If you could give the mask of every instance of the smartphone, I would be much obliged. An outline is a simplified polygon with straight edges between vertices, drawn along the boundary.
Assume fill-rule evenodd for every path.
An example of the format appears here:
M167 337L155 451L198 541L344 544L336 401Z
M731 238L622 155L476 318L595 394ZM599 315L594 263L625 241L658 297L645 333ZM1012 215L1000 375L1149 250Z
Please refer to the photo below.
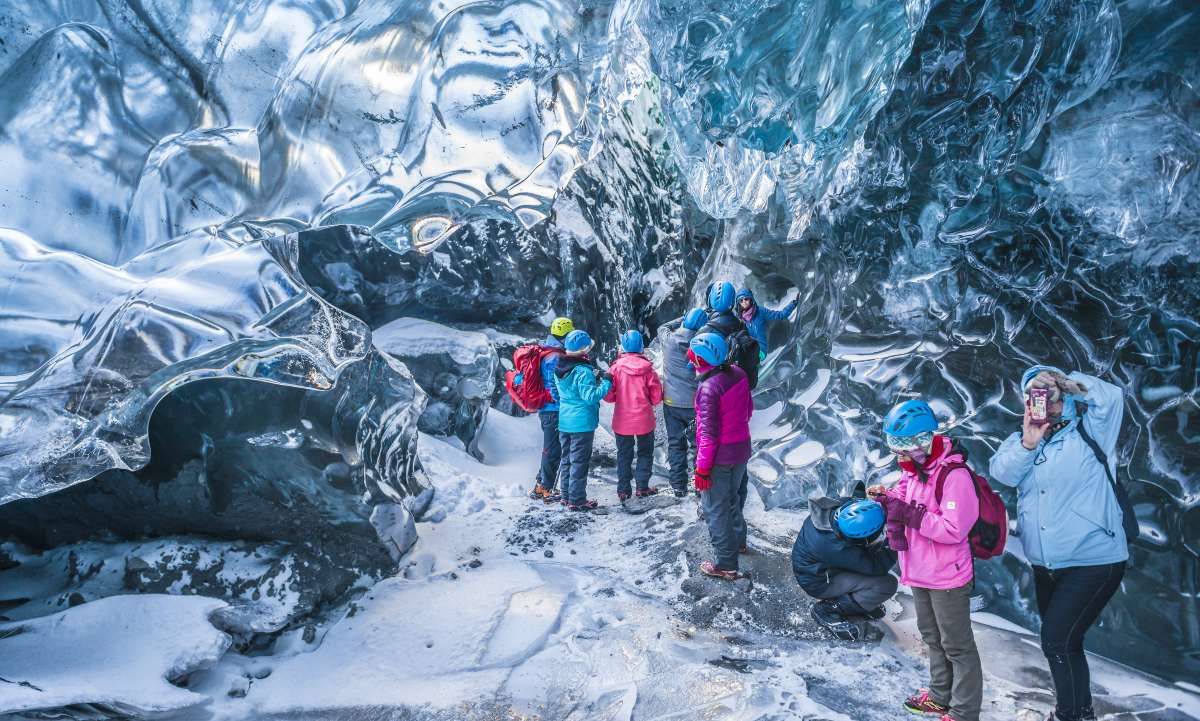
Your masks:
M1047 409L1050 391L1044 388L1032 388L1029 392L1030 416L1031 420L1037 425L1041 425L1046 423L1048 419L1047 414Z

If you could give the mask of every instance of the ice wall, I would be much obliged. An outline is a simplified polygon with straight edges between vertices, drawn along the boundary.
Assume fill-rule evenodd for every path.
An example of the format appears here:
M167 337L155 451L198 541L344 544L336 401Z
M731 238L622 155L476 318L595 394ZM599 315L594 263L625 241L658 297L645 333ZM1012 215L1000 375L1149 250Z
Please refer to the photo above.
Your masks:
M766 177L788 164L805 177L828 177L824 185L776 183L760 204L746 203L741 185L701 194L714 214L729 210L704 278L743 278L767 300L799 287L801 306L797 323L774 329L776 347L759 406L779 404L781 429L752 462L766 497L799 503L810 493L844 490L857 479L884 479L892 470L878 431L881 416L897 399L922 394L945 417L981 467L1000 440L1019 426L1019 375L1030 363L1045 362L1100 375L1126 389L1126 420L1119 447L1122 474L1131 480L1141 531L1122 590L1107 611L1095 647L1122 660L1180 678L1200 671L1200 546L1200 454L1197 450L1200 269L1197 181L1200 100L1195 91L1200 16L1189 3L1097 2L936 2L929 7L901 56L885 101L822 153L802 154L783 146L738 172L743 178ZM707 147L705 174L729 167L720 153L757 144L761 126L698 119L692 106L667 106L668 121L687 147ZM1015 555L980 565L981 588L994 609L1035 624L1029 568ZM734 26L770 12L783 24L802 5L733 4L748 14L725 18ZM778 107L777 84L720 95L732 107L748 92L761 107ZM691 36L680 33L646 40L668 58L686 54ZM877 43L865 49L843 44L851 62L878 64L888 45ZM790 131L802 145L810 126L792 114ZM722 50L699 64L737 56Z
M412 542L408 524L426 490L413 460L413 432L426 396L404 366L372 345L372 330L404 317L524 333L556 313L570 313L608 348L621 328L649 330L688 307L688 292L719 276L745 281L768 303L798 287L799 320L776 327L759 404L779 414L753 463L763 494L782 503L889 473L877 430L879 416L900 396L926 395L980 461L1017 422L1016 376L1035 360L1096 372L1126 388L1127 423L1119 449L1143 529L1128 579L1096 639L1108 654L1162 673L1194 675L1200 662L1200 483L1197 314L1200 15L1184 0L908 0L902 3L837 0L501 0L497 2L345 0L54 1L0 6L0 454L1 510L26 541L51 544L88 535L71 518L93 512L96 533L137 534L101 497L138 499L164 481L181 492L139 519L156 533L242 535L291 543L298 523L372 531L391 553ZM1030 621L1028 568L1015 556L981 566L981 585L994 609ZM263 524L221 517L234 498L262 510ZM344 569L380 569L378 546L369 560L333 560ZM279 498L302 498L313 504L292 518ZM178 509L203 500L211 514L189 518Z

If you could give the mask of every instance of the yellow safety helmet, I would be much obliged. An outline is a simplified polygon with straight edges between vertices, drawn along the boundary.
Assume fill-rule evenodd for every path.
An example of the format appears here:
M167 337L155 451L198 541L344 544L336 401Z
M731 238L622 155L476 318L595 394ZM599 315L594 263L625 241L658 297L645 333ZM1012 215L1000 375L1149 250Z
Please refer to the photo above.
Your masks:
M553 320L550 326L550 333L554 336L562 338L574 330L573 322L569 318L563 317L558 317Z

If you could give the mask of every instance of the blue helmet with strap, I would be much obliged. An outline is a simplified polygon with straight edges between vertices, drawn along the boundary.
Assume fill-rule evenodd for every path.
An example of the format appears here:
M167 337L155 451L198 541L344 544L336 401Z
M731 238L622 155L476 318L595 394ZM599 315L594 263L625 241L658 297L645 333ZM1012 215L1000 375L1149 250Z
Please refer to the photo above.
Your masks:
M682 325L686 329L695 331L701 329L707 320L707 314L702 307L691 308L683 318Z
M627 353L641 353L644 348L644 341L641 333L636 330L627 330L620 337L620 341L621 349Z
M724 338L719 333L702 333L692 339L689 345L690 352L711 366L720 366L725 362L728 352L728 348Z
M875 501L863 499L856 499L843 504L837 511L834 519L839 534L848 539L859 541L869 541L876 537L883 528L885 521L885 514L881 505Z
M938 422L929 404L922 400L915 399L902 402L894 407L883 420L883 431L887 436L906 437L915 436L936 431L938 427Z
M729 311L734 306L735 292L734 286L728 282L718 282L710 286L708 294L708 304L715 311L722 312Z

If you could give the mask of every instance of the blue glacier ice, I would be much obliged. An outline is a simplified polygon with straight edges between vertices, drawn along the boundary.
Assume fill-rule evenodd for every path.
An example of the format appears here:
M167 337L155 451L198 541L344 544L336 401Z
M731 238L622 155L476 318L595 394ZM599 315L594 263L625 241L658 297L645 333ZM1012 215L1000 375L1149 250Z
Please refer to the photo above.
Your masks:
M382 575L409 546L431 491L416 459L417 425L470 443L486 419L490 353L464 364L399 357L373 344L373 332L406 317L500 335L499 356L553 314L570 314L610 351L618 329L654 329L682 313L714 277L746 282L767 303L799 289L799 319L775 328L757 405L779 415L754 457L755 483L769 503L789 504L889 473L877 421L898 397L925 395L979 461L1018 421L1017 377L1033 361L1099 373L1125 388L1127 419L1119 449L1142 529L1127 579L1093 640L1104 654L1177 679L1200 673L1200 21L1189 0L490 0L186 0L52 0L0 5L0 508L0 536L43 548L103 537L203 536L302 546L306 529L323 528L329 542L316 557L338 571L319 594L333 600L361 573ZM991 610L1032 623L1029 567L1013 553L980 567L980 589Z

